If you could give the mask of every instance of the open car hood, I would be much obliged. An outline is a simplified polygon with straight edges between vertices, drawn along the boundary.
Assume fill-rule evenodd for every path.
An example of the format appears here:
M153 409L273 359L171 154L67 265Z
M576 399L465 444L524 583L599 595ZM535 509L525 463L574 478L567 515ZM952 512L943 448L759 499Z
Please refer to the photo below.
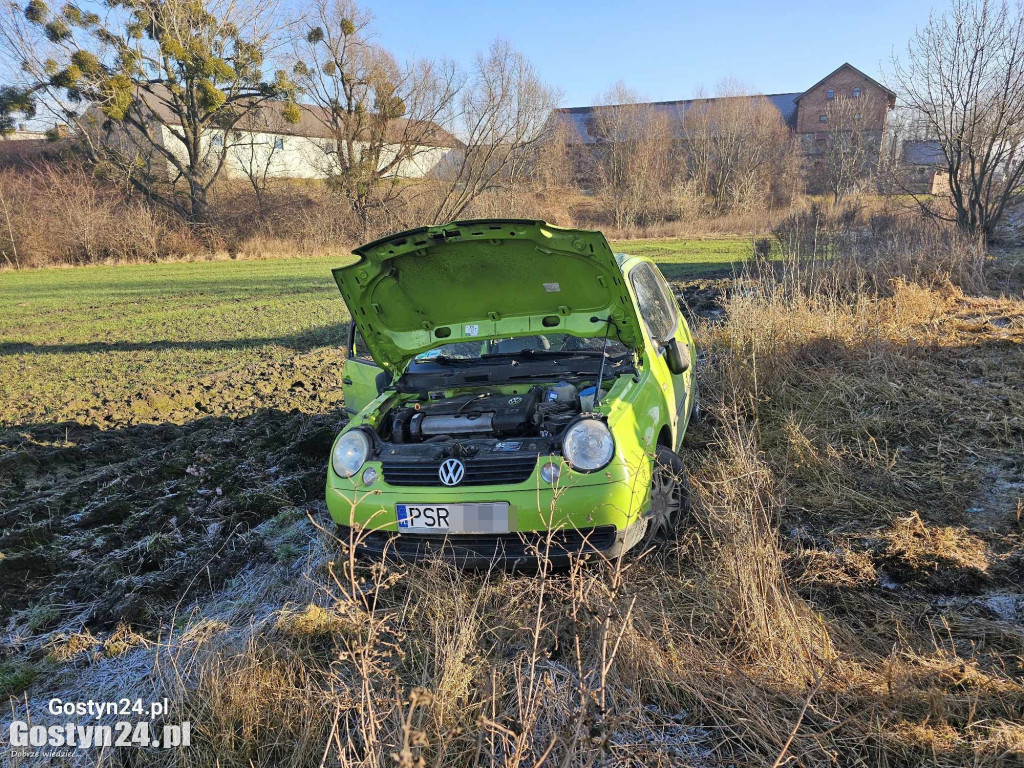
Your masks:
M413 229L363 245L353 251L361 260L351 265L333 270L334 277L371 355L378 364L398 375L415 356L445 343L561 332L584 337L603 337L606 327L604 320L611 315L617 325L610 334L635 351L643 347L639 321L623 277L608 243L601 232L558 228L541 221L485 219Z

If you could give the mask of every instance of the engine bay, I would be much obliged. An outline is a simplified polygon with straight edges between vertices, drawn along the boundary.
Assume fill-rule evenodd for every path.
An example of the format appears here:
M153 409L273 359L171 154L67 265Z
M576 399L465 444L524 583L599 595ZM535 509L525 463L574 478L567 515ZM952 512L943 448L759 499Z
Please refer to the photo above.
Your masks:
M560 434L581 414L593 410L595 387L586 381L578 384L563 382L501 391L497 388L452 392L429 392L405 398L384 412L376 423L381 452L392 457L489 452L550 452L558 446Z

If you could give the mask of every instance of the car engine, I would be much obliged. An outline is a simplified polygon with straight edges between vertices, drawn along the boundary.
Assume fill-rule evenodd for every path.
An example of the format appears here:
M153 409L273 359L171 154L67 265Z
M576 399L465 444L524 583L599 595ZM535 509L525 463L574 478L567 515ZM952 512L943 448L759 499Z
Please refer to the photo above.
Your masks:
M535 386L522 393L503 394L486 391L443 399L408 402L391 410L385 417L379 429L380 438L395 445L472 438L548 437L558 433L580 412L579 399L574 385L563 383L546 388Z
M410 407L401 408L391 414L391 432L393 441L402 443L423 441L434 437L479 435L512 436L525 435L537 426L537 406L543 392L538 386L521 395L490 394L466 395L423 405L417 402Z

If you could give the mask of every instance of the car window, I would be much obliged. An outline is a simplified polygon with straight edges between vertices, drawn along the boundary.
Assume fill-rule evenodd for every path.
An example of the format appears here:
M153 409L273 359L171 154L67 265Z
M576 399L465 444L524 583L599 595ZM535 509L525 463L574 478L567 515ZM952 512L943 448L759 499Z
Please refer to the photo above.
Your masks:
M649 263L641 263L630 271L630 280L637 298L638 307L646 325L650 336L655 342L663 343L674 335L678 322L678 312L676 303L670 289L654 268Z

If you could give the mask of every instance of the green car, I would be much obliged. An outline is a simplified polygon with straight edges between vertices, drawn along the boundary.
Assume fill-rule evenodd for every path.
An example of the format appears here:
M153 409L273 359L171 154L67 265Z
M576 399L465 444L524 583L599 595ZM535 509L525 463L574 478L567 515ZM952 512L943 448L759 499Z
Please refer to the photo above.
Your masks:
M522 567L543 557L557 565L578 554L615 558L632 548L652 545L672 534L688 506L688 484L677 452L697 402L692 335L662 274L648 259L614 254L602 233L554 227L541 221L488 219L415 229L360 246L357 262L332 272L353 318L343 379L350 420L333 445L325 495L330 515L361 553L412 559L441 555L469 568L500 562Z

